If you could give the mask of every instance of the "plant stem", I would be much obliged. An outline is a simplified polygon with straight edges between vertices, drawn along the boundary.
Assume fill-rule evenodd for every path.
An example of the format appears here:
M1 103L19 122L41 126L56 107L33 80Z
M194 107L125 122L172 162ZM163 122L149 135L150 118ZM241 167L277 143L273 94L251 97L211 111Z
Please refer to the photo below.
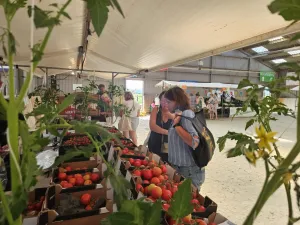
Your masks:
M294 223L290 220L293 218L293 208L291 196L291 187L289 182L288 184L283 185L285 186L285 188L287 197L288 205L288 214L289 216L288 225L292 225Z
M4 95L0 94L0 103L4 108L6 112L8 108L8 103L7 102L3 96Z
M18 97L17 100L17 106L20 105L20 104L27 92L32 80L33 74L29 73L28 72L25 80ZM39 49L39 51L43 53L49 40L51 34L55 26L56 25L53 25L49 27L45 36L43 40ZM62 14L65 10L68 5L70 4L72 0L68 0L57 13L56 19L59 19ZM34 67L30 70L34 72L38 65L40 61L36 61L32 63L32 67Z
M287 169L289 166L293 161L299 154L300 142L296 142L295 146L293 148L289 154L282 162L279 166L277 170L263 189L258 198L255 204L244 223L242 224L247 225L252 225L264 205L268 199L279 187L282 181L282 170Z
M12 215L7 200L5 193L3 189L2 182L0 182L0 198L2 202L3 207L5 215L7 219L8 223L12 225L14 223Z

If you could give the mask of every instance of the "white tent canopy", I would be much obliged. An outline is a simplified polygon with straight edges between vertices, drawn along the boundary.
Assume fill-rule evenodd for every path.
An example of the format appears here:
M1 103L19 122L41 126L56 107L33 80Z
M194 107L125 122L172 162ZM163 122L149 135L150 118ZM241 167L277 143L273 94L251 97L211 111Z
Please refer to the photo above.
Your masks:
M290 90L295 91L299 91L299 86L295 87Z
M179 0L119 0L125 15L125 19L115 10L111 9L109 14L108 21L100 38L93 33L89 40L84 69L125 73L137 73L144 70L153 71L181 64L185 62L195 60L239 48L266 40L273 37L295 32L300 29L300 23L286 29L287 23L279 15L271 15L266 6L272 1L268 0L254 0L250 1L230 0L225 1L217 0L204 1L196 0L183 1ZM84 24L86 19L85 2L81 0L73 0L67 9L67 11L73 20L64 19L61 26L55 28L45 52L43 60L39 65L43 66L75 69L77 60L78 47L83 45ZM17 13L12 26L14 35L18 43L15 63L21 65L29 65L30 53L29 49L30 41L30 23L26 8ZM45 33L45 29L39 29L34 34L35 43L40 41ZM47 9L48 5L57 1L50 0L46 1L36 1L43 9ZM5 27L6 25L4 14L1 7L0 14L0 26ZM58 70L48 70L49 75L57 74ZM42 71L36 71L42 75ZM2 48L0 54L3 55Z

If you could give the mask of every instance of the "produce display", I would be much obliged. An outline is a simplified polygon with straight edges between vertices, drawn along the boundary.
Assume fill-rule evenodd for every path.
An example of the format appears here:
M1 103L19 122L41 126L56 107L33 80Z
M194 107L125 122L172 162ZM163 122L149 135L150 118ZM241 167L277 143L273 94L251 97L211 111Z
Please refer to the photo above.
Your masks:
M84 161L78 161L74 156L74 161L71 160L57 168L52 170L52 174L50 184L55 185L49 187L45 198L50 200L44 204L44 196L37 200L30 202L24 215L36 216L39 211L46 209L52 209L57 213L56 220L68 221L77 218L88 218L92 216L97 216L102 219L113 212L109 210L102 214L100 208L107 207L107 201L110 201L105 194L111 189L106 184L101 167L102 163L94 160L87 159ZM171 167L152 155L143 153L129 139L121 139L122 146L115 140L111 140L112 146L107 154L114 155L110 160L113 166L119 165L120 174L132 184L131 194L128 192L128 199L137 199L142 198L143 201L154 203L161 202L162 206L161 220L161 224L168 225L176 224L169 214L170 206L174 200L180 186L185 179ZM178 224L211 225L215 225L215 223L208 223L208 217L217 211L217 206L212 200L207 197L202 197L191 185L191 205L193 209L193 213L185 217L180 219ZM92 143L87 136L72 133L68 133L63 140L62 146L88 145ZM115 127L107 129L115 133L119 132ZM120 161L120 164L115 162Z
M93 171L91 170L87 170L87 168L78 168L74 170L73 171L71 167L68 167L64 168L59 168L57 176L53 175L53 181L54 183L58 183L64 188L69 188L82 186L86 186L99 183L101 177L99 173L87 172L82 172L83 170L88 171Z
M4 145L6 146L0 146L0 157L4 158L9 152L8 149L8 145Z
M62 144L62 146L83 146L90 145L92 143L90 139L86 136L76 136L69 138L70 139L64 141Z
M41 210L45 199L45 196L41 196L39 200L33 202L29 202L29 205L28 203L27 208L25 212L23 213L27 216L34 216L38 214Z
M99 208L104 207L105 207L106 203L106 202L105 198L101 197L93 198L91 194L89 193L85 193L80 196L80 197L72 195L73 194L60 194L60 199L59 204L56 208L55 206L54 208L58 213L60 216L69 215L80 213L82 213L86 211L99 210Z

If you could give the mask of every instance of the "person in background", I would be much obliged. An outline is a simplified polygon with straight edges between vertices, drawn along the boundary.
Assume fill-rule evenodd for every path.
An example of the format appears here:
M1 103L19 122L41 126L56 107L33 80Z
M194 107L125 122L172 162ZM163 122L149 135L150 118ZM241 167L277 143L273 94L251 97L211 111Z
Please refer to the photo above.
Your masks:
M214 102L214 98L213 96L215 95L210 95L210 97L207 102L207 107L209 111L210 119L213 120L214 114L214 110L215 112L214 108L215 104Z
M139 124L139 119L141 106L140 105L135 99L134 101L134 97L132 93L127 91L124 95L124 104L129 115L131 122L131 130L127 131L123 131L124 136L128 138L130 137L135 145L137 145L137 136L136 131Z
M164 162L168 162L168 131L171 125L172 121L174 117L169 111L165 104L164 93L166 92L164 91L159 95L160 105L161 106L156 106L151 112L149 125L151 131L149 139L148 144L149 151L159 155Z
M155 101L153 99L153 101L150 105L150 111L151 113L156 106L155 105Z
M99 99L98 107L100 110L100 122L106 122L107 112L108 114L110 103L111 105L111 100L108 93L105 88L105 86L104 84L100 84L98 87L98 91Z
M202 108L202 101L200 95L200 94L198 91L195 96L196 96L195 101L195 111L197 112L201 110Z
M193 126L191 121L183 117L187 117L191 118L196 117L194 113L191 109L188 98L183 89L175 87L168 90L164 95L166 102L168 108L170 112L175 112L175 117L173 121L172 126L169 130L168 135L168 140L169 150L168 159L169 163L173 165L177 172L184 176L186 178L190 178L194 186L200 191L201 186L204 182L205 178L205 168L199 168L196 164L193 158L192 153L199 145L199 138L198 134L196 130Z
M192 109L194 109L196 105L196 97L192 94L194 93L190 93L190 104Z
M218 95L216 92L213 96L214 101L213 108L213 112L215 115L215 119L218 120L218 111L217 113L219 103L218 102Z

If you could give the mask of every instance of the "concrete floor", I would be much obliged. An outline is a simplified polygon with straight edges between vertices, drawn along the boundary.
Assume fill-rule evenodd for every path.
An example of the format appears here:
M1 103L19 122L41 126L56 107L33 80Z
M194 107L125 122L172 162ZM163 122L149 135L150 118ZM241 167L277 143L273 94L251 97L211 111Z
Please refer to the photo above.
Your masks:
M243 156L229 159L226 158L225 151L220 153L217 148L213 159L208 166L206 170L206 180L201 190L202 195L206 195L213 199L218 205L218 211L230 220L238 225L243 223L244 220L254 204L262 187L265 176L265 170L262 162L259 162L256 167L251 166ZM281 187L269 200L261 212L254 225L278 225L287 224L287 204L284 187ZM273 130L278 132L280 150L283 156L287 154L294 144L296 139L296 120L286 117L276 117L280 119L272 124ZM211 130L216 140L219 137L227 133L228 130L238 132L244 132L245 123L249 120L246 118L237 118L232 121L231 119L221 119L217 121L208 121L208 126ZM149 131L149 116L141 118L137 133L138 135L138 142L142 145ZM295 194L293 191L294 210L299 217L299 209L296 207ZM252 127L246 132L254 136L254 128ZM233 146L234 142L227 142L226 150Z

